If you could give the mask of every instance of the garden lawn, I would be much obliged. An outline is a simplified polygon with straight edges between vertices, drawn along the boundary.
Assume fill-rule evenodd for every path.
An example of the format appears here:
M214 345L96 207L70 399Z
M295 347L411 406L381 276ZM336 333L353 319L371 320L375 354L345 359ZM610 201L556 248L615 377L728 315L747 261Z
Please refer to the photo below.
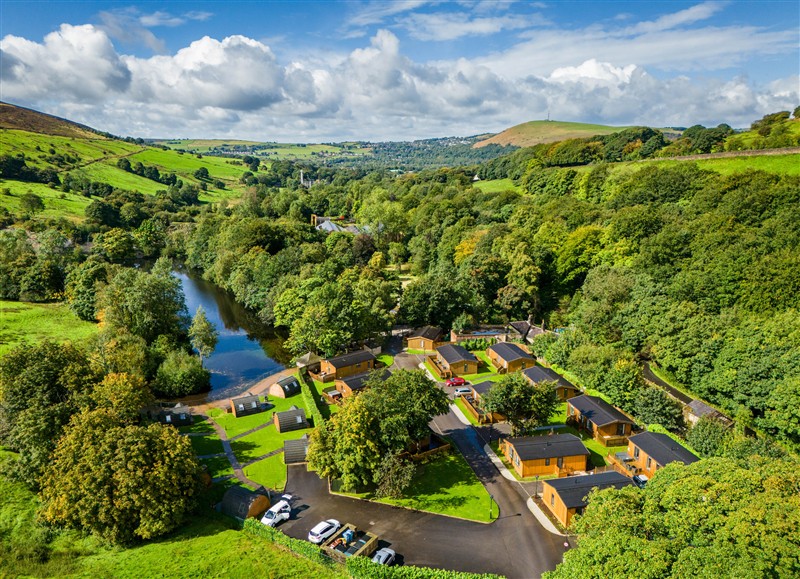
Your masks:
M206 436L190 436L189 438L193 449L196 455L200 456L214 454L219 454L224 452L222 442L218 435L213 434Z
M488 371L494 372L498 371L491 362L491 360L487 354L484 350L478 350L472 352L486 367Z
M72 341L79 342L96 333L98 328L97 324L92 323L81 320L63 304L36 304L23 302L0 300L0 355L23 343L34 344L49 339L58 342Z
M383 363L387 367L391 366L393 364L394 358L392 355L386 354L381 354L377 356L378 363L379 362Z
M244 468L243 471L246 477L268 488L280 491L284 489L287 478L287 470L283 458L283 454L280 453L252 464Z
M295 430L283 433L279 433L274 425L271 422L269 425L259 430L241 438L231 441L231 446L238 460L243 464L256 459L272 451L283 448L283 441L288 440L301 438L304 434L309 433L312 429Z
M467 408L461 397L458 397L454 399L456 405L469 421L473 426L479 426L477 421L472 414Z
M555 415L554 413L548 421L548 425L557 425L566 423L567 413L567 402L563 402L558 405Z
M421 464L411 486L406 490L405 497L400 499L377 499L378 502L481 522L488 522L498 517L498 506L492 502L492 512L490 520L490 496L463 457L456 450L426 464ZM342 493L361 498L373 499L373 493Z
M599 467L606 466L605 456L627 450L627 446L606 447L592 438L583 431L579 431L572 427L568 426L564 426L556 430L558 434L569 433L579 437L591 454L590 459L593 465ZM535 435L545 435L549 433L548 429L534 432Z
M211 433L215 432L212 422L207 417L194 415L192 425L179 426L178 431L182 433Z
M212 457L214 458L201 459L200 462L206 466L208 474L213 478L216 478L229 475L233 475L234 473L233 469L227 457L223 455L224 456Z
M304 402L301 393L286 399L274 397L269 397L269 403L274 406L263 412L256 414L237 418L232 414L219 409L212 409L209 413L210 417L225 430L228 438L232 438L259 426L272 421L272 412L277 411L279 412L287 410L293 405L306 410L307 415L309 414Z
M325 400L318 406L322 415L326 420L331 415L339 411L339 406L335 404L328 404ZM322 392L327 388L333 386L329 385L327 386L323 383L313 379L311 389L313 394L316 398L318 400L322 399Z

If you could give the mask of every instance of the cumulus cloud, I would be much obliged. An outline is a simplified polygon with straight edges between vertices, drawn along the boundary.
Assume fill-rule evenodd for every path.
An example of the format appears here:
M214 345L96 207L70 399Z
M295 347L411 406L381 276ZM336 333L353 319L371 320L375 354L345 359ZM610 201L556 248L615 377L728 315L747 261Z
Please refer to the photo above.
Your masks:
M681 75L665 78L651 74L635 53L610 60L596 57L568 60L548 51L530 68L521 63L511 72L484 59L461 59L445 62L418 62L405 55L399 38L391 31L381 29L364 45L340 56L282 62L266 43L239 35L220 39L204 37L170 55L155 55L146 58L118 54L105 30L88 25L79 27L65 25L39 43L9 35L0 42L2 53L0 73L3 100L45 110L116 134L149 137L232 137L299 142L359 139L378 140L478 134L550 115L560 120L660 126L727 123L741 127L768 112L794 107L800 98L796 76L759 87L744 77L700 80Z

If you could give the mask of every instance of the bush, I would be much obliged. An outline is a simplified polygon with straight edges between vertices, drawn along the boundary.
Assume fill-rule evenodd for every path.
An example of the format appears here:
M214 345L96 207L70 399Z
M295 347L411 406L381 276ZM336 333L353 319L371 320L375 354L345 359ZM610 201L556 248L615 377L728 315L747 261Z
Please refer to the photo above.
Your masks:
M197 358L181 350L175 350L168 353L165 359L158 369L153 389L155 393L169 397L179 397L210 390L210 373L204 369Z
M476 574L464 572L409 566L386 566L374 563L369 558L361 557L349 557L346 562L347 572L355 579L490 579L500 577L492 574Z
M331 559L324 553L320 547L314 544L303 540L291 538L278 530L260 523L259 521L253 518L249 518L244 521L243 530L251 535L263 538L273 543L284 547L314 562L331 567L335 567L339 565L337 562Z
M324 419L319 408L317 401L317 397L313 394L307 381L308 377L307 369L303 368L300 372L300 379L301 391L303 399L312 417L315 427L319 426L323 423Z

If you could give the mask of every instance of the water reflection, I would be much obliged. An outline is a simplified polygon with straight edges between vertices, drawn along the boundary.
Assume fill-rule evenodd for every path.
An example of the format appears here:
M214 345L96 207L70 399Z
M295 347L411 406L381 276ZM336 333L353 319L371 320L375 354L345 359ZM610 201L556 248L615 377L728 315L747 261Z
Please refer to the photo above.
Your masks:
M211 391L205 395L208 400L226 398L244 391L251 385L265 377L285 368L292 357L283 349L284 337L280 336L275 329L260 322L254 314L235 302L230 294L189 271L177 271L173 273L181 282L190 316L194 315L198 306L202 305L210 322L217 328L219 339L215 352L203 362L211 374Z

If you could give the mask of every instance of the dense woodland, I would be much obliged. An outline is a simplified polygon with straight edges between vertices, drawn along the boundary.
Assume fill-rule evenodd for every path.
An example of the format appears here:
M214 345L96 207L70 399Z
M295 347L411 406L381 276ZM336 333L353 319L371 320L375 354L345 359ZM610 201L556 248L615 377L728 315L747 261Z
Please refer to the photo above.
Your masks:
M35 206L22 215L5 214L0 239L0 298L33 301L65 300L80 318L102 322L98 336L86 346L26 345L0 359L0 441L21 453L13 472L33 488L41 488L46 520L94 530L117 543L152 537L174 528L195 503L196 464L189 461L183 486L167 485L152 492L185 493L188 499L165 517L135 518L131 505L103 504L104 516L131 523L98 527L71 509L108 481L109 471L97 473L72 459L74 448L92 448L86 459L118 452L119 439L137 440L135 460L154 470L153 481L167 475L145 459L152 449L167 448L176 461L184 461L188 446L138 422L132 414L104 407L110 391L123 392L123 411L158 396L173 397L208 388L208 375L191 349L189 320L178 283L169 273L177 260L230 292L264 321L287 329L289 350L331 355L368 342L380 342L395 323L456 328L528 318L559 330L536 340L535 353L576 376L583 386L600 391L642 422L686 433L667 396L644 385L639 364L653 362L690 391L727 411L738 423L736 433L705 420L687 435L700 454L733 461L757 454L774 459L800 447L800 177L751 170L724 176L685 162L617 166L612 161L641 158L674 146L650 128L605 137L524 149L477 167L431 169L400 175L387 171L321 168L284 161L253 166L242 178L250 187L238 203L199 204L197 187L174 181L157 197L111 188L99 190L82 223L37 218ZM311 214L340 216L361 226L362 233L323 233L310 226ZM473 176L514 178L520 189L487 194L474 187ZM684 138L715 141L727 128L689 130ZM131 267L136 260L160 256L151 270ZM308 189L300 184L299 171L317 182ZM679 569L696 569L694 562L678 560ZM756 429L758 437L744 437L745 427ZM392 453L402 447L393 439L387 446ZM648 517L647 503L636 505Z

